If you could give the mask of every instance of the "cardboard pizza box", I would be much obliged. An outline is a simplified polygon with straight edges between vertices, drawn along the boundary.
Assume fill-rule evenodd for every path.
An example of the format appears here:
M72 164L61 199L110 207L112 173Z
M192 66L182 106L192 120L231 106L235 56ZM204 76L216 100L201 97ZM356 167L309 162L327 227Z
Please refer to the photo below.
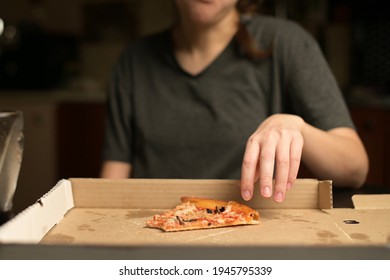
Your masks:
M126 248L134 252L134 248L149 250L158 250L154 253L170 248L170 252L190 247L201 248L214 252L211 248L218 248L219 252L235 248L249 252L255 248L262 248L264 252L274 248L299 248L307 251L312 249L329 251L330 248L343 252L347 252L346 248L357 248L366 254L374 248L381 257L390 258L390 195L360 195L353 198L355 209L332 209L332 181L320 181L313 179L298 179L292 189L287 193L285 202L277 203L272 200L261 197L256 186L254 197L250 202L244 202L240 195L239 180L187 180L165 179L129 179L119 180L74 178L67 180L61 180L53 189L24 211L0 228L0 258L15 257L24 249L52 252L50 256L60 256L58 252L64 250L72 256L72 250L80 256L80 252L93 252L98 248L112 256ZM259 211L261 218L260 225L251 225L167 233L157 229L146 228L144 223L154 215L177 206L182 196L195 196L226 200L233 200L247 204ZM90 257L97 256L92 254L86 254Z

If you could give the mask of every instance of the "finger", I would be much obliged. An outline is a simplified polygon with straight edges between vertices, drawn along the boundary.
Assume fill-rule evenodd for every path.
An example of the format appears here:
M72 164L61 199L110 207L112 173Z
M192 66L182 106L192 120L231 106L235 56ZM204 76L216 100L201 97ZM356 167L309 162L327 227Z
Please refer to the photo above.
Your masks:
M272 197L272 185L274 168L276 141L270 140L263 144L260 149L259 175L260 190L262 195L265 197Z
M287 183L289 174L290 162L290 139L284 139L277 145L276 152L276 164L275 181L275 185L274 200L278 202L283 202L285 195L287 187Z
M241 174L241 193L244 200L249 200L252 198L253 194L254 182L256 178L259 155L259 143L252 138L251 137L248 141L244 155L243 160Z
M303 145L303 138L301 137L297 137L292 140L290 148L290 165L288 178L287 185L287 190L290 190L291 188L294 184L298 174L301 160Z

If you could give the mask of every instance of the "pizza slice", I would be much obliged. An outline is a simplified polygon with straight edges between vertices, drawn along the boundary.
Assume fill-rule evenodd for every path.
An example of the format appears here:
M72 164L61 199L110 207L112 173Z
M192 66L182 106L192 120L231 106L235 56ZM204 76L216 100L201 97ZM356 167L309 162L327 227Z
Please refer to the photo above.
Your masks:
M154 217L146 222L146 227L158 228L168 232L203 229L242 225L248 225L259 224L260 220L260 216L258 212L248 206L232 201L226 201L209 199L194 197L182 197L181 199L182 203L178 205L173 209L158 215L154 215Z

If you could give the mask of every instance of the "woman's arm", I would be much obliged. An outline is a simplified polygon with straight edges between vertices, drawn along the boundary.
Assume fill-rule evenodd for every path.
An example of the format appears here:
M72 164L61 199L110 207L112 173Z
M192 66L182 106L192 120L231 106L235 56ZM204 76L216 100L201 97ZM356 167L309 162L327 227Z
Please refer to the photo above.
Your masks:
M333 180L334 185L344 187L359 188L364 184L369 168L368 157L364 147L356 131L350 128L336 128L326 132L312 126L305 124L302 129L302 133L307 140L302 153L302 158L305 163L316 176L321 179L329 179Z
M357 188L364 183L368 170L368 158L364 147L357 133L352 128L336 128L328 131L324 131L305 123L301 117L294 115L276 114L264 121L249 139L247 144L242 166L241 181L241 188L243 199L250 200L253 194L253 184L259 178L261 194L266 197L270 197L274 193L274 200L280 202L284 200L286 190L290 189L294 183L298 173L299 165L301 158L309 166L314 174L320 179L332 179L335 185ZM272 182L273 177L275 179L274 192Z
M131 175L132 166L128 163L116 161L105 161L102 166L102 168L100 176L102 178L116 179L129 178Z

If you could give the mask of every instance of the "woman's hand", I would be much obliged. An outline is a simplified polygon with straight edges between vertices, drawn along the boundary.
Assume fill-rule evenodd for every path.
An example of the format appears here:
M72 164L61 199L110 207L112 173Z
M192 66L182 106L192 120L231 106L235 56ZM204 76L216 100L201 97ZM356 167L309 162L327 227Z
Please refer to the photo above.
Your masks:
M252 199L253 194L254 182L259 179L261 194L265 197L271 197L273 192L273 177L275 170L275 181L274 200L278 202L282 202L285 196L286 190L289 190L294 183L298 173L303 147L303 137L301 132L304 122L302 118L295 115L279 114L275 114L266 119L250 137L247 143L242 165L241 180L241 189L242 197L246 200Z
M105 161L103 163L100 175L101 178L116 179L120 179L127 178L131 177L132 167L129 163L116 161Z

